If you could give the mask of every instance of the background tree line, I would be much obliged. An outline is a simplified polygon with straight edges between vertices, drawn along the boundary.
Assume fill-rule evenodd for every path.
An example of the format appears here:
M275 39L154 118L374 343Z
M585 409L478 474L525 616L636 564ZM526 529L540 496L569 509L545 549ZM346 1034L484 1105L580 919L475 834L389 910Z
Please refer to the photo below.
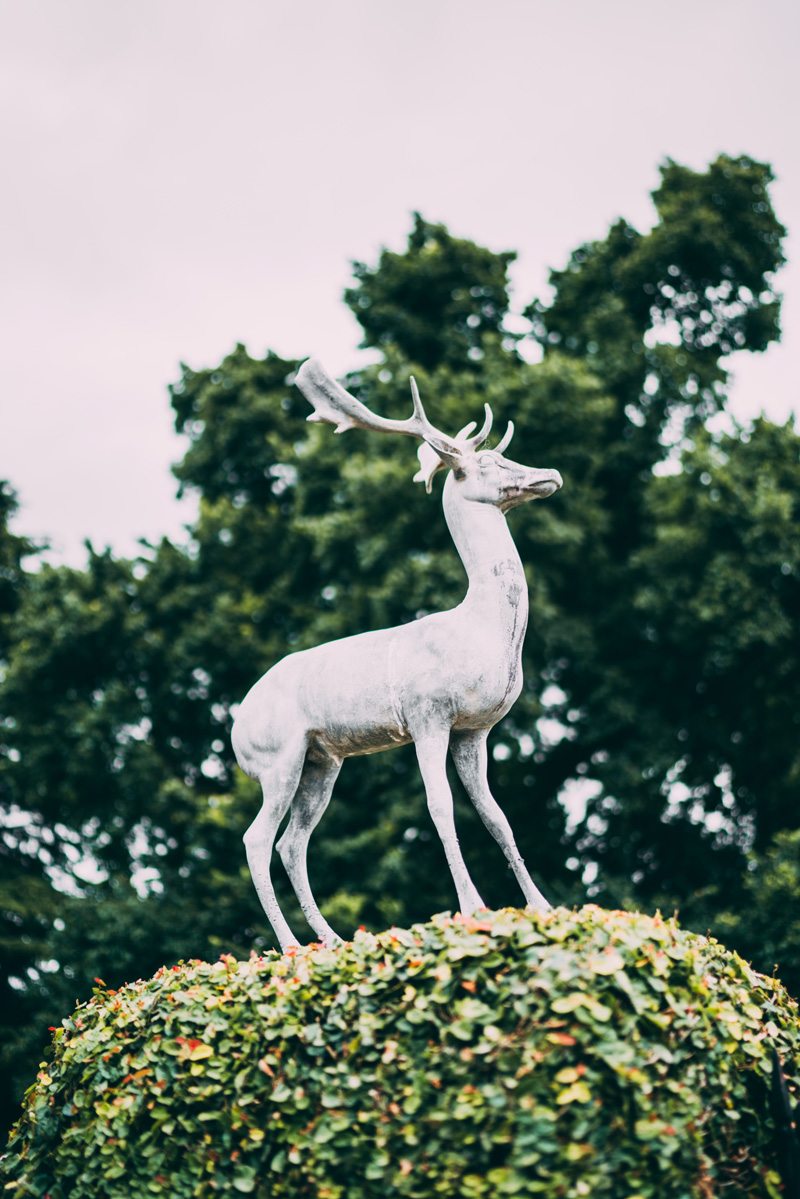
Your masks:
M518 430L510 453L521 462L560 469L566 484L558 497L510 517L532 591L525 691L493 738L492 782L535 878L556 902L678 910L685 926L715 934L800 992L800 544L800 440L792 427L759 419L745 429L726 417L726 356L737 350L761 351L779 336L780 301L773 282L785 233L769 201L770 168L749 158L721 156L700 173L668 160L654 195L657 222L644 234L620 219L602 240L580 246L551 278L551 296L529 303L525 336L507 331L509 253L493 253L415 215L406 250L355 267L345 298L381 361L350 376L348 386L377 411L405 416L412 371L434 422L453 432L490 402L500 427L513 416ZM34 547L8 528L16 504L10 484L0 489L0 860L0 1055L8 1122L41 1054L47 1031L100 976L112 985L150 973L163 962L260 950L272 944L246 869L241 837L260 803L256 785L237 772L229 744L231 708L264 670L287 652L452 605L463 597L464 577L435 499L410 482L417 462L411 442L359 432L335 440L329 428L306 424L307 406L291 382L298 364L271 351L260 360L238 345L216 368L183 370L170 398L187 449L174 474L201 502L187 549L164 540L130 562L90 548L84 570L40 564ZM449 876L428 818L412 749L348 762L312 847L312 884L327 917L342 929L408 922L453 905ZM521 901L504 861L465 801L456 813L468 862L481 891L496 907ZM303 928L286 886L281 897L290 921Z

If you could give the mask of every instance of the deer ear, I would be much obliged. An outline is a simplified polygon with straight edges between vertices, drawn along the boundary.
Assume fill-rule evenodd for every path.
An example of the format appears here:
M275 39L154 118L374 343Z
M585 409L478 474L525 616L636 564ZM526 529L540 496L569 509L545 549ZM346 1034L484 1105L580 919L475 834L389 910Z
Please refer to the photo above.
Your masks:
M432 488L432 481L436 473L446 465L436 451L428 443L424 442L418 448L417 453L420 464L420 468L413 477L413 481L425 483L426 492L430 495Z
M427 442L423 442L418 448L417 452L420 463L420 468L414 476L412 481L424 483L428 494L431 492L433 478L440 469L448 468L455 469L458 464L458 458L438 450ZM467 439L476 426L476 422L471 420L456 436L455 441L459 442Z

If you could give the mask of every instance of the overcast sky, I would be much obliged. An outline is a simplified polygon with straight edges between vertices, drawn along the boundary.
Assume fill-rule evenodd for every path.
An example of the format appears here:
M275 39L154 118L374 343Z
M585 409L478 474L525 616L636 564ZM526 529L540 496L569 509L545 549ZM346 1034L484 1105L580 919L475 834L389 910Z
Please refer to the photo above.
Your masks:
M800 272L794 265L800 216L798 13L797 0L677 0L657 5L634 0L310 0L292 5L265 0L14 0L0 0L0 129L3 181L0 191L0 476L11 480L23 502L16 529L51 541L56 560L83 561L82 538L134 553L138 536L177 535L193 509L176 505L169 467L183 452L172 428L167 392L182 359L195 367L214 364L238 339L259 356L268 346L289 357L315 353L337 374L357 364L358 327L340 300L352 257L374 261L381 244L402 248L413 208L488 246L520 252L513 276L518 307L544 288L547 270L621 214L646 229L658 164L666 155L699 168L721 151L766 159L778 173L773 200L790 233L783 343L762 356L736 356L733 404L741 418L762 410L781 420L799 406Z

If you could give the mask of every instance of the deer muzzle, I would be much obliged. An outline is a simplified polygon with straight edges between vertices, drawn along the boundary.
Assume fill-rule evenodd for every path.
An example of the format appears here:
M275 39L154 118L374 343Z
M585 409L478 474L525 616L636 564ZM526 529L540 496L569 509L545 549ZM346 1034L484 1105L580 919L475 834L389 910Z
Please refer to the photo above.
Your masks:
M528 473L522 489L526 497L537 498L548 498L562 487L563 483L562 477L557 470L541 470L531 469Z

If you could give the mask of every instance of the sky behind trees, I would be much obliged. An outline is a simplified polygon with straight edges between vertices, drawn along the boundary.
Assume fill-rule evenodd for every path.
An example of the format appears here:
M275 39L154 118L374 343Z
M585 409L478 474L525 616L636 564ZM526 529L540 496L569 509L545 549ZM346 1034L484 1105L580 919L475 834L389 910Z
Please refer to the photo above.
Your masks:
M581 240L601 236L617 214L646 229L654 218L648 195L665 155L699 169L720 151L751 154L775 167L775 209L789 227L782 343L763 356L738 356L732 406L738 416L786 416L798 403L796 358L800 337L800 275L792 264L800 199L800 157L791 113L798 109L796 6L780 0L770 4L680 1L659 9L619 0L612 5L503 2L308 3L293 8L248 0L224 8L205 0L109 7L100 0L43 1L32 7L0 2L0 135L6 180L0 199L3 270L0 313L4 335L0 471L20 492L19 531L51 539L55 558L83 561L82 538L132 553L138 536L174 535L193 509L176 504L169 464L181 456L165 391L183 360L198 368L218 361L238 339L257 355L271 347L287 357L314 352L336 373L358 364L358 327L341 300L351 258L373 261L381 244L401 248L414 210L494 249L519 251L512 275L518 310L545 288L546 275Z

